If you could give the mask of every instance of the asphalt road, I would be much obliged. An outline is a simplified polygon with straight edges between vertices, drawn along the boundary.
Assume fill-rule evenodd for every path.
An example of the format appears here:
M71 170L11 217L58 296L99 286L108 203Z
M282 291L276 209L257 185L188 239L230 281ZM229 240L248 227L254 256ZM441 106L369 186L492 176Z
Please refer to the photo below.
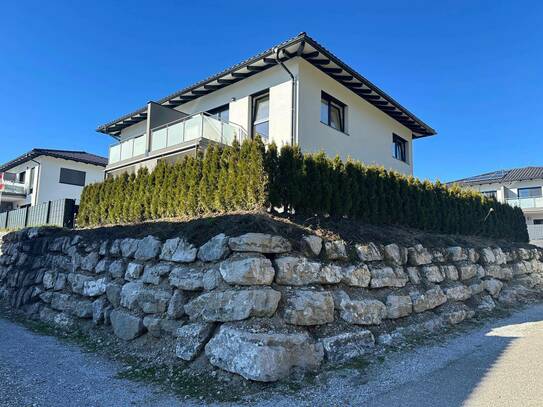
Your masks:
M504 319L494 321L460 336L449 338L436 345L422 346L411 352L399 352L388 355L385 362L363 371L341 370L322 374L315 384L289 396L281 392L260 395L258 400L246 404L272 407L289 406L414 406L418 407L461 406L519 406L526 407L543 405L543 305L533 305ZM118 365L100 356L83 352L75 346L61 342L54 338L35 334L16 324L0 319L0 406L169 406L201 404L163 393L154 387L115 378Z

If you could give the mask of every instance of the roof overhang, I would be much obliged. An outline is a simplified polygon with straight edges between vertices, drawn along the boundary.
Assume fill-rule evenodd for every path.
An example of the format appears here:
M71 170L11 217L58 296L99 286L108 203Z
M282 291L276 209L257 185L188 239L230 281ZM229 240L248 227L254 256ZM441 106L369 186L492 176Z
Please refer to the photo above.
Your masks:
M105 167L106 166L105 162L104 164L97 163L96 161L83 158L74 158L61 153L63 151L59 151L40 149L34 149L4 164L0 165L0 172L6 172L11 169L17 166L26 162L31 161L38 157L42 156L46 156L77 162L99 166ZM80 153L85 153L83 152L77 152Z
M280 58L282 62L297 57L303 58L310 63L409 129L413 132L413 137L417 138L434 135L436 131L422 121L379 88L353 69L348 66L306 34L301 34L217 74L168 96L158 101L161 105L172 108L213 92L254 75L276 65L276 49L281 49ZM147 108L145 107L99 127L97 131L118 138L122 129L146 119L147 115Z

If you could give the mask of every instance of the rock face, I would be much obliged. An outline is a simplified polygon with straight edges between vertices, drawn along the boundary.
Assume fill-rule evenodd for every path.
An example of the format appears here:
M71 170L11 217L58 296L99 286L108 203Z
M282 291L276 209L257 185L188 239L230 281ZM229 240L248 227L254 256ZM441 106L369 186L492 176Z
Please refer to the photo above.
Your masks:
M379 247L373 243L368 243L370 244L364 245L359 244L355 246L357 254L360 260L366 262L376 261L380 261L384 258L382 253Z
M141 261L146 261L154 259L157 257L161 249L161 243L158 239L153 236L148 236L138 241L137 248L134 254L134 258Z
M330 260L347 260L348 257L345 244L343 241L337 240L338 241L325 242L325 249L326 257Z
M408 261L409 265L413 266L417 266L429 264L432 262L432 257L428 250L419 244L412 247L408 249Z
M171 272L169 278L170 285L184 290L191 291L200 290L204 288L203 278L204 274L202 270L189 267L190 266L180 266L174 268Z
M230 252L228 245L228 237L222 233L209 240L209 241L199 248L197 256L200 261L207 262L217 261L227 257Z
M323 359L324 353L322 345L312 341L306 333L266 333L252 332L237 328L231 325L226 324L221 327L219 332L205 347L205 352L211 364L223 369L240 375L247 379L264 382L272 382L288 375L295 366L306 369L315 369L319 367Z
M188 263L193 262L196 258L197 253L197 249L191 244L182 238L167 239L163 246L159 258L163 260L182 263Z
M445 277L438 266L432 265L422 266L422 272L425 277L429 282L436 283L442 282L445 278Z
M260 233L249 233L236 237L230 238L228 243L231 250L239 252L275 253L283 253L291 251L291 245L289 241L283 237Z
M333 322L334 318L334 303L332 295L327 292L318 292L306 290L296 290L286 295L285 306L283 317L285 321L290 324L304 326L319 325Z
M387 308L383 303L377 300L349 300L343 299L340 304L340 315L342 319L350 323L358 325L378 325L387 315Z
M390 319L395 319L407 316L411 314L413 309L413 304L410 296L388 295L386 303L387 317Z
M142 318L117 309L111 312L111 322L115 335L120 338L126 340L131 340L141 335L144 331L143 320Z
M275 275L275 271L270 260L261 255L253 254L254 255L239 254L231 257L221 263L219 270L224 281L233 285L270 285L273 281Z
M443 304L447 301L447 297L439 286L426 291L425 293L415 292L410 294L413 304L413 310L417 313L423 312L437 307Z
M408 281L408 277L404 274L403 268L379 267L381 268L371 268L371 281L370 285L372 288L393 287L404 287Z
M215 327L213 323L192 323L183 326L177 330L176 356L186 361L190 361L196 358L203 348L204 346L211 336Z
M370 283L371 278L371 274L367 265L363 264L353 265L342 268L341 278L341 282L349 286L354 287L368 287Z
M185 305L185 311L189 316L192 321L199 318L205 321L218 321L223 322L244 320L250 317L271 317L277 308L281 295L279 292L271 289L245 289L243 290L231 290L220 292L212 292L204 294L198 297Z
M142 282L150 284L159 285L162 277L168 275L171 269L171 264L167 263L156 263L158 264L147 265L145 266L142 278Z
M310 236L303 236L302 239L304 249L306 253L307 254L311 256L318 256L321 252L323 243L321 238L317 236L313 235L308 235Z
M396 244L389 244L384 247L384 255L385 261L394 266L401 266L407 263L407 249L401 248Z
M375 340L373 334L368 330L361 330L353 332L347 332L332 336L326 337L321 340L325 351L326 358L329 362L336 363L343 363L362 356L372 349L375 345Z
M152 346L161 357L175 355L188 362L196 361L198 368L208 368L208 359L216 366L254 380L269 381L284 377L294 369L313 369L319 366L325 352L328 363L343 363L371 351L377 339L378 346L399 346L411 335L425 335L459 323L477 314L491 312L499 302L500 308L538 298L543 294L543 248L516 247L513 242L504 250L498 247L476 248L451 244L447 247L436 247L434 243L409 247L394 242L353 244L340 240L326 241L315 235L300 235L298 242L292 240L303 229L289 228L289 239L277 235L250 233L232 238L220 233L198 247L179 235L166 240L157 237L108 239L106 234L98 240L64 230L59 237L55 230L35 228L7 234L0 242L0 300L2 304L62 330L91 329L101 324L101 331L130 341L144 334L130 349ZM464 245L468 239L455 239ZM205 347L207 358L201 353Z
M472 296L472 292L470 288L462 284L459 284L454 286L449 287L444 290L446 295L449 300L454 301L465 301Z
M299 286L318 283L321 281L320 270L321 272L321 263L316 261L309 261L307 258L298 256L283 256L275 259L276 273L276 283L281 284Z

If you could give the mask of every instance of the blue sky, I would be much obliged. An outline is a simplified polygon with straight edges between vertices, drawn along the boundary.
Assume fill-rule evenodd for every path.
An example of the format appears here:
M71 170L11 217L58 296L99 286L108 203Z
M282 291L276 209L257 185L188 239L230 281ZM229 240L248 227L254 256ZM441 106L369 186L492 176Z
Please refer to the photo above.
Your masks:
M415 144L415 175L424 178L449 180L503 168L543 164L543 135L541 121L543 117L543 3L536 1L393 1L384 2L348 1L337 2L159 1L64 1L44 1L5 2L0 30L0 113L2 120L0 163L36 147L85 150L105 156L112 139L94 131L97 126L202 79L304 30L438 131L438 136L419 140Z

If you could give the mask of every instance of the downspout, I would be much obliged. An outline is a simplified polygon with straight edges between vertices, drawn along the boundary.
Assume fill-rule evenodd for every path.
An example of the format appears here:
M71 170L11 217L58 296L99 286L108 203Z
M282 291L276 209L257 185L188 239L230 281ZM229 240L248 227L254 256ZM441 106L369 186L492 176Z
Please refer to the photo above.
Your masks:
M38 164L38 169L35 178L35 180L32 180L36 183L35 194L35 204L39 203L38 202L39 187L40 183L41 169L41 163L33 159L29 160L37 164ZM31 205L32 207L32 203L31 201Z
M280 64L282 68L286 71L291 78L292 82L291 97L291 145L295 145L297 141L296 128L296 78L292 73L281 60L279 56L280 49L275 47L275 58L278 64Z

